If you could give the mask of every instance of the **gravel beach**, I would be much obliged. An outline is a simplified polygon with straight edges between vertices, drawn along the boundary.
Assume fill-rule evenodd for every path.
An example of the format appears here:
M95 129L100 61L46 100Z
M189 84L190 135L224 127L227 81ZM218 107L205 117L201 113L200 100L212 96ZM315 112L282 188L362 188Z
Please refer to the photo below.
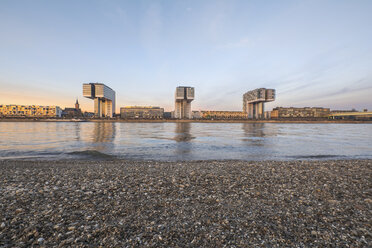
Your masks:
M0 247L27 247L31 246L62 247L68 246L79 247L230 247L325 247L372 247L372 160L342 160L336 161L265 161L257 162L235 161L157 162L111 161L0 161Z

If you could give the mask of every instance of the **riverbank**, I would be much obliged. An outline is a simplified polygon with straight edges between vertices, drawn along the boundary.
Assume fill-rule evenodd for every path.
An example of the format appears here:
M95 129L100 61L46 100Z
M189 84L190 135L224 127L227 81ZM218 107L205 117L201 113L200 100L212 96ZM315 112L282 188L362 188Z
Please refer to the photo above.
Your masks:
M369 247L372 241L370 220L372 204L371 184L372 178L372 160L304 161L272 161L254 162L232 161L166 162L119 161L33 161L0 161L0 246L20 246L43 245L47 247L60 246L98 246L111 247L115 246L212 247L234 246L238 247L269 246L304 247L319 246L340 246Z
M354 124L372 124L372 121L350 120L294 120L296 119L287 120L283 119L277 120L272 119L268 120L214 120L192 119L188 120L166 119L156 119L152 120L140 119L94 119L46 119L42 118L38 119L18 118L4 118L0 120L0 122L104 122L133 123L287 123L310 124L336 124L338 123L343 124L347 123Z

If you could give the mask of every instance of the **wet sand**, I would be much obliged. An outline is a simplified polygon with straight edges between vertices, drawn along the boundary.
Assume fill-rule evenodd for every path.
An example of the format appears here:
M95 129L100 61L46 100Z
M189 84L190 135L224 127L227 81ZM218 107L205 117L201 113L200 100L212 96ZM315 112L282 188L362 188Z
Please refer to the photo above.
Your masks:
M35 246L56 247L60 246L89 247L93 246L116 247L258 247L284 246L289 247L329 246L336 247L370 247L372 243L371 223L372 215L372 160L340 160L336 161L267 161L261 162L227 161L171 162L103 161L0 161L0 247L22 247Z

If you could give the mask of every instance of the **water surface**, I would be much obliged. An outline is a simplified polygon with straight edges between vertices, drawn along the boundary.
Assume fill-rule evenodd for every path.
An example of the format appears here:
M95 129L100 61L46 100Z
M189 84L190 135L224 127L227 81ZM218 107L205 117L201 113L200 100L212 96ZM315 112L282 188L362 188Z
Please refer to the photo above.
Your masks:
M142 123L68 122L0 122L0 159L115 159L158 160L162 161L235 159L242 160L282 160L305 159L357 159L372 158L372 124L295 124L273 123Z

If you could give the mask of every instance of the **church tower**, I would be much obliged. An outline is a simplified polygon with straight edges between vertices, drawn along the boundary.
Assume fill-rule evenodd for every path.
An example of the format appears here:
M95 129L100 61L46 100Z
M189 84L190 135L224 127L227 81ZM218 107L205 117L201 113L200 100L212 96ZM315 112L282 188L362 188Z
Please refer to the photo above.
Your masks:
M80 110L78 99L76 99L75 108L76 110Z

